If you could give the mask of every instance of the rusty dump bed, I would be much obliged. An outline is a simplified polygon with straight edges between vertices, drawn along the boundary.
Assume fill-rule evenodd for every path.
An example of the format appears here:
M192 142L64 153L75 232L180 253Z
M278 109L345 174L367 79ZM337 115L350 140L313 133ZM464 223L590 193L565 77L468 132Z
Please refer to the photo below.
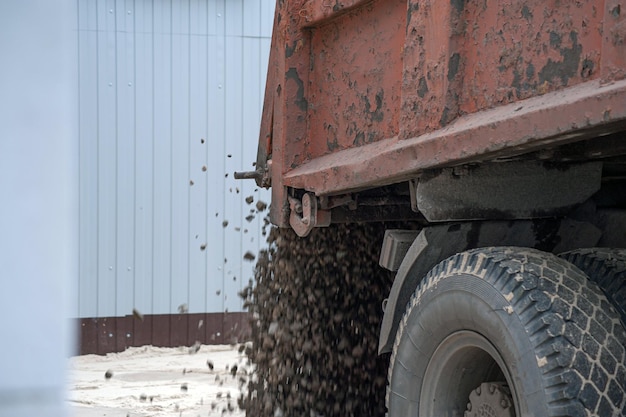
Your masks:
M624 141L614 133L626 131L626 1L614 0L556 0L504 1L424 0L278 0L275 17L256 172L257 183L273 187L271 220L280 226L289 224L289 196L301 198L305 191L322 198L346 196L353 192L387 186L419 177L425 170L491 160L501 160L584 140L587 154L593 154L594 143L611 137L610 148L624 148ZM606 152L607 146L599 146L597 152Z

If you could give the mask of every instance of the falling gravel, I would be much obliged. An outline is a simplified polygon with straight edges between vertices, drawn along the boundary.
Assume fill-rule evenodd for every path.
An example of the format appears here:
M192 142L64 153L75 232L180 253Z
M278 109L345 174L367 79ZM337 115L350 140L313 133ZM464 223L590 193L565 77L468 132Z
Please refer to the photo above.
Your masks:
M385 228L379 224L350 224L314 229L307 238L299 238L292 230L272 228L268 237L269 249L259 253L255 273L256 285L243 293L252 316L252 346L245 351L256 368L255 376L249 382L247 395L239 400L248 417L305 416L385 416L384 400L388 357L377 356L378 334L382 317L381 302L388 294L392 281L392 275L378 266L378 254Z

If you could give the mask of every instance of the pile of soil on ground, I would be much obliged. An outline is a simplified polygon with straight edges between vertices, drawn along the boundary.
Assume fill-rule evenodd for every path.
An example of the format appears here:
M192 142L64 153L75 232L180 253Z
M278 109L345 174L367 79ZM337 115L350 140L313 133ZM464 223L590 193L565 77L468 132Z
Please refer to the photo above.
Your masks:
M308 237L300 238L290 229L272 228L268 237L269 248L259 254L255 272L256 283L242 294L252 315L252 346L247 349L249 360L256 365L256 372L249 382L247 396L239 400L248 417L317 416L384 416L386 411L384 402L388 356L377 356L378 335L382 318L382 302L388 295L394 275L377 265L385 226L379 224L350 224L314 229Z

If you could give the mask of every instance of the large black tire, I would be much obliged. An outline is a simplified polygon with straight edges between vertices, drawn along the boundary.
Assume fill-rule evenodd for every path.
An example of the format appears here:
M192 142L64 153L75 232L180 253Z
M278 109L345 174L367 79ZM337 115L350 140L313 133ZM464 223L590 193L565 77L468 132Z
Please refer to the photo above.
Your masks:
M559 256L581 269L593 281L598 284L609 300L620 315L624 324L626 324L626 249L596 248L580 249L560 254Z
M460 253L440 263L423 279L410 301L397 333L389 368L387 402L390 417L409 416L462 416L471 398L472 412L465 415L524 416L626 416L626 369L624 364L626 333L614 309L602 309L608 302L600 289L575 267L556 256L535 250L518 248L487 248Z

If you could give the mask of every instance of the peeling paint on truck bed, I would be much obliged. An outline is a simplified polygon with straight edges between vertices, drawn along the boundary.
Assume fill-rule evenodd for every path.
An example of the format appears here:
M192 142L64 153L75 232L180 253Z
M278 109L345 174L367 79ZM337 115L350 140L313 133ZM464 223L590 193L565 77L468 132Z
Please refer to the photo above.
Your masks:
M505 156L551 144L584 139L615 131L626 121L626 6L624 0L526 1L345 0L280 0L277 5L257 167L265 172L265 184L273 185L272 221L286 226L288 214L285 186L324 195L388 184L416 176L424 169Z

